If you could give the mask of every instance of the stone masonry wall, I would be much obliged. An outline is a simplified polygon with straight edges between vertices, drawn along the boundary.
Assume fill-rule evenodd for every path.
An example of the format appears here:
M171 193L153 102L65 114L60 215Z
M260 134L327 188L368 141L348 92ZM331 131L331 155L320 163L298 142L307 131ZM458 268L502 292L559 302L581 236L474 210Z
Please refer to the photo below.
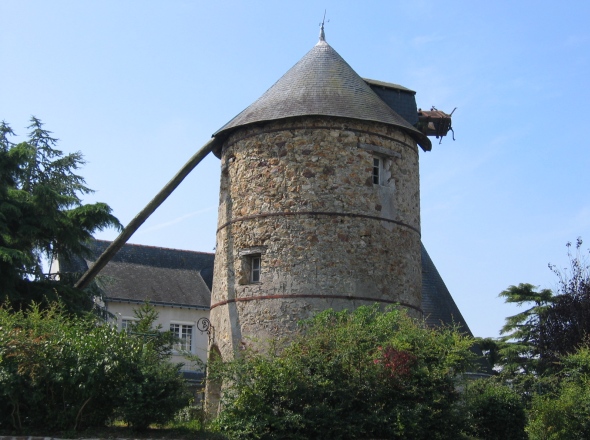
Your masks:
M324 117L306 117L243 128L228 138L223 147L221 161L222 170L217 240L212 298L211 321L216 330L213 344L218 347L223 357L230 356L249 340L285 335L295 329L297 321L327 307L339 310L377 302L384 304L400 302L415 316L421 315L421 287L418 151L416 143L402 131L382 124ZM253 257L261 257L260 282L251 282L251 262ZM373 158L378 158L382 167L380 184L373 184Z

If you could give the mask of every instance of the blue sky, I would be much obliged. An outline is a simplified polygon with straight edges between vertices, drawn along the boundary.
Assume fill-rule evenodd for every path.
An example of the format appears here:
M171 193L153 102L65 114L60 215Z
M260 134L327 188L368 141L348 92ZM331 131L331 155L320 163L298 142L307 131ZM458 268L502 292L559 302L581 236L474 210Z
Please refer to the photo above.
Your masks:
M546 264L566 265L566 243L580 236L590 245L590 159L586 107L590 101L590 1L481 1L300 1L296 2L262 1L53 1L5 0L0 1L0 116L24 139L31 114L41 118L60 141L59 147L66 152L81 150L88 162L81 172L96 193L84 200L107 202L126 225L190 157L217 130L269 88L316 43L321 17L327 8L326 39L361 76L400 84L417 91L418 106L450 111L457 106L453 121L457 140L434 141L432 152L421 154L422 239L475 336L497 336L506 316L518 311L496 296L504 288L522 281L554 289L557 280ZM211 252L214 248L220 165L215 157L208 157L129 241L134 243ZM114 239L115 231L104 231L98 238Z

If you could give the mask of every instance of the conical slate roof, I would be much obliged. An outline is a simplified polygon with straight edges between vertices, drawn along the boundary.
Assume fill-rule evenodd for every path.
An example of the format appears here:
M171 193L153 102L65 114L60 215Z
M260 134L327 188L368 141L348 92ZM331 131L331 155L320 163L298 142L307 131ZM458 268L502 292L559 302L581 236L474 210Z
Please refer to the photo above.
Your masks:
M324 39L322 34L318 43L296 64L257 100L225 125L212 136L216 137L238 127L253 123L309 115L331 116L379 122L398 127L410 134L424 150L431 150L430 140L407 122L378 97L369 86Z

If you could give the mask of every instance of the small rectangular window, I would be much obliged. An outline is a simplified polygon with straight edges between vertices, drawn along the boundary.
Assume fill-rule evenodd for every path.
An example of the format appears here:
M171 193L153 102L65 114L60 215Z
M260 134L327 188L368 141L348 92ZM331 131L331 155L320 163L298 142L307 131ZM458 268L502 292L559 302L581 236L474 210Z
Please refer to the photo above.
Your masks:
M261 262L261 257L259 256L252 256L251 259L251 282L254 283L260 282Z
M181 324L170 324L170 330L177 339L178 341L175 343L174 348L179 351L186 351L191 352L192 348L192 342L193 326Z
M123 318L121 322L121 331L124 331L129 333L132 329L133 324L138 320L131 319L127 319Z
M373 184L379 185L381 182L381 159L379 158L373 158L373 172L372 176L373 180Z
M266 246L261 246L259 245L241 249L237 252L240 258L240 265L238 269L236 280L238 285L256 284L262 282L262 257L266 251Z

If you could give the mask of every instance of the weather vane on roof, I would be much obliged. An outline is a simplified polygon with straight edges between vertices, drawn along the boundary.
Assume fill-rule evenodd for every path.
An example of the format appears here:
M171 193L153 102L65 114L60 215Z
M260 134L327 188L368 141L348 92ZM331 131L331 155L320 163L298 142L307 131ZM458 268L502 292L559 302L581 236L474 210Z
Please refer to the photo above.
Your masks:
M321 23L319 24L321 29L320 30L320 41L325 41L325 36L324 27L326 14L326 10L325 10L323 19ZM328 22L330 21L329 19Z

